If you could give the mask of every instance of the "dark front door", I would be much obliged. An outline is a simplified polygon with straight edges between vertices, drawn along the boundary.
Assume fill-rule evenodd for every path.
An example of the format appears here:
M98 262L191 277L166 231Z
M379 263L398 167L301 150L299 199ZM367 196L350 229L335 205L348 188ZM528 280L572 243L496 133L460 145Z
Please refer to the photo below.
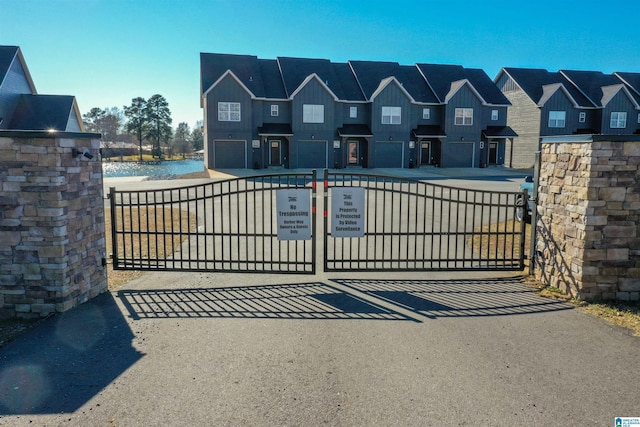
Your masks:
M489 142L488 160L488 164L494 165L498 163L497 159L498 155L497 156L498 150L498 143L496 142Z
M428 165L432 164L431 159L431 142L427 141L422 141L421 144L420 148L421 152L420 153L421 165Z
M270 140L270 151L269 166L278 166L282 165L281 152L281 140Z

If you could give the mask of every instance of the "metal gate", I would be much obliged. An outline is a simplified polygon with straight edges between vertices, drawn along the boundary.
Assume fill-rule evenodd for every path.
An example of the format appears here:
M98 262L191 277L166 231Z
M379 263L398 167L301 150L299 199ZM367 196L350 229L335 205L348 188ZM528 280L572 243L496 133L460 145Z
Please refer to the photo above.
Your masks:
M119 191L109 188L113 269L219 272L301 273L314 274L316 262L315 232L306 240L280 240L277 235L276 194L279 189L309 188L310 205L315 213L316 172L310 173L269 175L240 178L172 189L133 191ZM311 214L311 229L315 230L315 215Z
M523 270L524 263L525 224L514 220L516 200L527 195L517 192L485 191L451 187L410 179L351 173L328 173L325 169L324 190L324 267L325 271L424 271L447 270ZM360 237L335 237L336 222L340 221L342 204L331 195L338 188L364 188L364 198L358 206L351 199L347 217L361 219L364 229Z
M513 220L518 198L527 198L527 193L486 191L451 187L413 179L354 173L331 173L324 171L323 224L316 225L316 172L254 176L170 189L135 191L119 191L109 188L113 269L227 272L287 273L314 274L316 270L316 235L322 232L324 271L423 271L446 270L520 270L524 269L525 224ZM303 240L282 240L278 234L277 193L284 189L304 189L303 198L309 197L310 235Z

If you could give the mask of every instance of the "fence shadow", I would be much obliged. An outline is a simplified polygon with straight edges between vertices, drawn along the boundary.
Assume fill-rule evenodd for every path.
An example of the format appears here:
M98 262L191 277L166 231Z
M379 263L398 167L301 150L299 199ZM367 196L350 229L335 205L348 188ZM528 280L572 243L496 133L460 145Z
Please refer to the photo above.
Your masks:
M134 336L111 293L105 293L69 311L49 318L14 341L0 348L0 415L43 414L71 413L79 409L140 359L143 355L132 346Z
M238 287L181 289L169 290L120 290L118 295L132 318L136 320L150 318L237 318L302 319L343 319L416 321L411 318L323 283L311 283Z
M429 318L476 317L513 315L538 313L572 309L571 305L563 302L544 298L522 284L519 278L509 278L460 280L378 280L356 279L331 279L337 283L376 298L381 299L408 310Z

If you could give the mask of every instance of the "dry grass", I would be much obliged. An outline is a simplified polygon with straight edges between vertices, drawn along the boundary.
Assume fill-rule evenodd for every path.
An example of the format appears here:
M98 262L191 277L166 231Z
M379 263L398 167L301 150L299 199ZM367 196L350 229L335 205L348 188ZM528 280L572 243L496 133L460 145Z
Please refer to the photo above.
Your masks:
M195 231L197 220L196 216L181 210L168 208L143 207L143 208L124 209L124 231L161 231L165 229L184 232ZM136 257L150 258L169 256L187 237L179 241L170 235L149 240L149 236L143 234L133 239L128 239L126 243L128 255L132 249ZM127 282L143 275L143 271L114 270L111 261L107 265L108 283L108 288L112 290L117 289ZM106 245L108 253L113 253L111 230L111 213L110 208L105 208ZM119 238L118 247L118 254L124 254L124 241ZM119 217L118 222L119 229L123 228ZM191 230L187 229L190 224Z
M495 234L479 234L469 239L468 243L472 250L480 254L483 258L490 259L495 259L497 254L500 258L504 253L509 256L513 253L514 258L520 256L520 247L521 239L519 234L514 235L520 228L520 223L515 220L507 221L489 225L476 230L477 233L506 233L501 235ZM525 254L528 253L530 246L531 225L526 223L525 234ZM525 265L528 265L528 257L525 257Z

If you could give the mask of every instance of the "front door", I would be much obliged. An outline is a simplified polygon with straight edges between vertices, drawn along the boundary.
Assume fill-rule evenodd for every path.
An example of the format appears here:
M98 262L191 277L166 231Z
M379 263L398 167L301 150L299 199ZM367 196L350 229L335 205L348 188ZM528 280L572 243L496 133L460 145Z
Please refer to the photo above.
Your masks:
M348 166L356 166L360 165L359 146L359 141L347 141L347 162Z
M270 140L270 151L269 166L282 166L281 151L281 140Z
M498 154L498 143L496 142L489 142L488 163L488 164L493 165L494 165L498 163L497 159L498 157L497 152Z
M420 153L421 165L430 165L431 163L431 142L427 141L423 141L422 143L421 141L421 151Z

